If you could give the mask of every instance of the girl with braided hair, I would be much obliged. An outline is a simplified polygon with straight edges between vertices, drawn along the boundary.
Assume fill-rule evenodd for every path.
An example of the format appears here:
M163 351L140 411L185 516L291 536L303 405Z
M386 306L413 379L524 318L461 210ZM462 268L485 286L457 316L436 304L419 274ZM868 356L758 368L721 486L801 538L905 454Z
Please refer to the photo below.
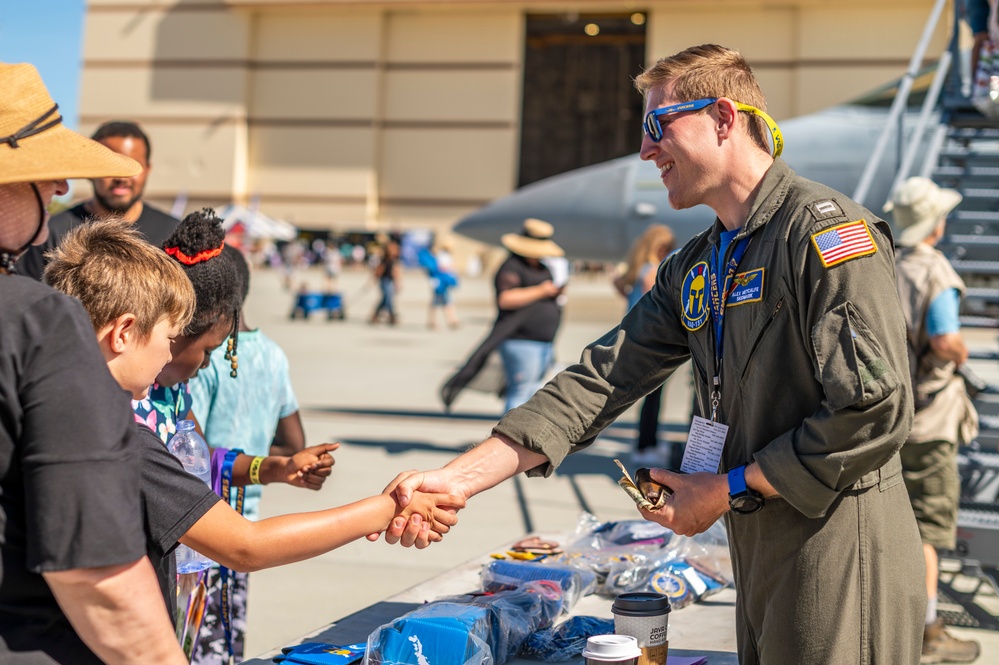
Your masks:
M238 333L243 294L243 278L231 252L223 252L225 235L221 221L210 208L206 208L187 216L163 245L163 250L179 264L193 285L196 298L195 311L191 321L171 344L172 359L161 371L145 399L133 401L136 419L154 432L166 443L181 420L194 420L198 431L202 431L192 409L193 402L188 382L209 365L212 351L226 342L231 379L238 377ZM320 444L303 450L292 456L253 457L241 454L234 462L232 484L236 486L282 482L309 489L319 489L331 472L334 460L331 454L340 444ZM218 568L211 568L206 582L209 598L194 655L193 663L220 663L224 661L220 602L222 579ZM245 628L247 573L229 573L232 616L232 647L237 660L241 659Z

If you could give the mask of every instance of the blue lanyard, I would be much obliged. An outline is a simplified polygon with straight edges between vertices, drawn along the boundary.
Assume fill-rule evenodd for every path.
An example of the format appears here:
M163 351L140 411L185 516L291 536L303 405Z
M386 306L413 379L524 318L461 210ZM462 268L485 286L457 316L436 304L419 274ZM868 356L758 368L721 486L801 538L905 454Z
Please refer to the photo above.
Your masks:
M230 664L234 659L234 653L232 643L231 612L229 581L229 570L225 567L220 565L221 595L221 615L224 631L226 644ZM222 498L231 504L231 487L234 461L243 451L235 449L227 452L222 466L220 492ZM236 490L236 503L235 510L242 516L244 499L244 488L239 486Z
M746 237L737 242L724 271L724 276L719 284L718 252L716 247L712 247L712 260L709 272L710 294L710 302L715 338L715 362L713 382L711 421L716 421L717 409L720 399L721 383L720 378L723 353L723 326L726 303L734 284L732 279L750 243L751 237Z

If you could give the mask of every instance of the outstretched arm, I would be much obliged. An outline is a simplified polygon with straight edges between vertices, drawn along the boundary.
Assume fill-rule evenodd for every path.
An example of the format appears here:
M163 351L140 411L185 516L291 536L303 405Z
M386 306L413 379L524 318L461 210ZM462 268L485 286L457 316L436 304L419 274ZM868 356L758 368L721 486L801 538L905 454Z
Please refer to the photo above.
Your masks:
M400 505L408 506L415 491L455 494L464 501L478 493L486 490L517 474L547 462L547 458L522 446L505 436L496 434L458 457L439 470L420 472L407 472L398 476L386 489L396 496ZM400 520L394 520L385 533L385 541L391 544L400 543L407 547L415 545L419 548L425 547L432 541L439 540L432 531L421 527L419 520L410 519L400 525ZM377 534L371 534L368 539L377 539Z
M264 458L259 468L260 484L282 482L295 486L315 490L319 489L331 473L335 460L331 453L339 448L339 442L309 447L291 456L269 456ZM244 454L237 457L233 465L233 486L241 486L251 484L249 473L254 456Z
M454 512L464 506L463 498L444 494L417 494L413 495L410 506L402 507L389 494L381 494L339 507L322 511L288 515L252 522L239 515L224 502L217 503L180 538L181 542L233 570L249 572L308 559L330 551L375 531L383 531L397 514L409 520L413 515L439 533L445 533L458 522Z
M110 567L77 569L42 573L60 607L81 639L101 660L109 663L130 664L160 663L178 665L187 663L176 639L152 566L147 557L133 563Z

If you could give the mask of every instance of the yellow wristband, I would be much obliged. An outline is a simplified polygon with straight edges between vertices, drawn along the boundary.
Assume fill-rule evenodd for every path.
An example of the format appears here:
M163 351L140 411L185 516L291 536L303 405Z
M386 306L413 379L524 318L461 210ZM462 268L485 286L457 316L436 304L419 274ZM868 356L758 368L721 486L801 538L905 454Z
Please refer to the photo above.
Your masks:
M251 484L261 484L260 477L260 469L265 457L261 456L256 456L251 461L249 469L249 479Z

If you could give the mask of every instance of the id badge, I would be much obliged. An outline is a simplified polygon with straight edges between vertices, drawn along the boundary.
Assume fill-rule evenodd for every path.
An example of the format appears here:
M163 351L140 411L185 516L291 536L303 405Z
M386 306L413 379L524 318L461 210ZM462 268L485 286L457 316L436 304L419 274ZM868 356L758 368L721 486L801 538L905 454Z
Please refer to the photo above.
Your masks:
M694 416L690 428L687 442L680 469L683 473L695 473L700 472L717 473L729 426L721 423L711 421L699 416Z

